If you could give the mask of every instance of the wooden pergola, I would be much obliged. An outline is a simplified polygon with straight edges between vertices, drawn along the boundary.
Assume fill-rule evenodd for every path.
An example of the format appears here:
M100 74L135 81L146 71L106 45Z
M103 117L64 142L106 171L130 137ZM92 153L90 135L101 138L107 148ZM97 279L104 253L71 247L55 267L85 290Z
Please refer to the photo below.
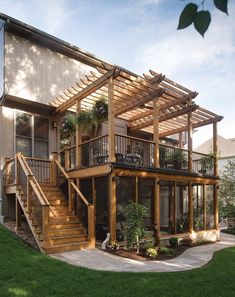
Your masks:
M142 130L153 134L153 141L155 146L154 157L154 167L159 168L159 146L160 138L187 131L188 142L188 171L192 173L192 137L193 129L213 123L213 150L216 157L217 153L217 122L223 118L195 104L194 100L198 94L197 92L190 90L176 83L159 73L150 70L148 74L145 74L141 77L118 67L111 66L103 63L102 67L98 67L93 71L86 75L58 96L52 100L50 104L55 107L54 117L57 119L63 115L67 110L77 112L82 109L89 109L93 106L95 102L101 98L107 98L108 104L108 162L115 162L115 127L114 120L116 116L127 121L129 131ZM111 231L111 239L115 240L116 216L116 203L114 173L109 173L109 210L110 216L109 223L109 227ZM193 229L193 215L192 182L189 183L190 233ZM76 142L77 150L77 163L79 169L80 167L80 154L79 149L81 142L81 134L77 128ZM154 222L159 226L160 222L159 207L156 207L154 217ZM215 198L216 227L218 222L218 216L217 212L218 204ZM214 171L214 175L218 177L218 169L217 162L215 162ZM156 178L156 193L159 193L159 178ZM159 205L159 195L156 195L155 205ZM217 198L217 187L215 194Z

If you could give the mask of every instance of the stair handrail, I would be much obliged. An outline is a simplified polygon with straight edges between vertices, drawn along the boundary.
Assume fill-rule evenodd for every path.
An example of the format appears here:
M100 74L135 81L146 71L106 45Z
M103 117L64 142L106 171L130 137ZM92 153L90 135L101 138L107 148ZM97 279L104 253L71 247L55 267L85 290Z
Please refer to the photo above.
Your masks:
M20 184L18 182L18 167L17 169L18 164L20 165L26 177L27 181L27 190L26 194L27 204L27 212L30 213L31 211L31 204L32 200L31 199L32 195L30 195L29 184L30 184L39 202L42 207L42 228L43 240L45 244L45 246L48 240L48 234L49 214L50 204L47 199L36 179L31 170L24 157L21 153L17 153L16 156L16 184Z
M36 188L38 192L42 199L42 205L46 205L50 206L50 204L41 187L37 181L37 180L34 175L25 158L20 152L18 156L19 161L23 162L23 166L22 167L27 175L31 177L30 180L31 185L32 183L32 187ZM40 199L39 196L38 198ZM33 185L34 183L34 187Z
M69 209L72 210L73 210L73 206L72 208L73 203L73 199L72 194L71 187L76 191L78 195L85 204L87 206L88 212L88 237L89 241L93 242L95 237L94 224L94 205L89 203L88 201L81 192L75 183L72 181L73 179L69 177L69 176L57 159L54 159L54 161L56 165L60 170L64 176L68 181L68 185L69 201Z

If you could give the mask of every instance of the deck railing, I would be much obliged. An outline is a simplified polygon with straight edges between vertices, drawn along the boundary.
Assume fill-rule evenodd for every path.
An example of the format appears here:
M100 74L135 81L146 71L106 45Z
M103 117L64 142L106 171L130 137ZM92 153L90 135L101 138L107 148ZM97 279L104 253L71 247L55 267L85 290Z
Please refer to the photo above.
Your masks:
M195 173L206 175L212 175L214 174L215 158L213 155L209 154L209 155L196 152L193 152L192 155L192 162L193 166L192 167L192 171Z
M141 139L123 135L115 134L115 152L116 162L140 167L142 166L146 167L150 167L154 166L154 155L155 145L153 142Z
M25 159L30 168L31 168L32 172L39 183L51 184L51 161L43 159L37 158L25 157Z
M63 167L67 169L66 170L74 169L76 165L76 145L73 145L69 147L67 146L63 148L63 149L58 152L58 160Z
M88 167L105 163L108 161L108 137L109 136L105 135L90 140L82 143L80 146L81 158L81 166L84 167Z
M26 209L29 216L33 221L33 224L37 226L37 228L41 231L43 240L46 241L48 240L48 233L49 213L50 205L40 186L33 173L27 161L21 153L16 153L16 179L18 187L21 186L18 189L22 191L23 197L22 197L25 209Z
M164 168L182 171L188 171L188 151L183 149L178 148L169 146L167 145L159 144L159 162L160 168Z

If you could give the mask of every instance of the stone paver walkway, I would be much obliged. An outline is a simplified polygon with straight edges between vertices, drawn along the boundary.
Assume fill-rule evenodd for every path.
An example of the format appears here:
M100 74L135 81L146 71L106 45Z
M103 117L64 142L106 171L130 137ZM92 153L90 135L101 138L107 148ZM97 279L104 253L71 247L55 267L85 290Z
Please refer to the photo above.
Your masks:
M208 263L212 259L214 252L229 247L235 246L235 236L221 233L221 241L217 243L208 245L203 245L186 250L184 253L176 258L166 261L137 261L113 255L97 249L66 252L58 254L52 255L53 257L73 265L89 268L90 269L106 271L127 272L172 272L189 270L200 267Z

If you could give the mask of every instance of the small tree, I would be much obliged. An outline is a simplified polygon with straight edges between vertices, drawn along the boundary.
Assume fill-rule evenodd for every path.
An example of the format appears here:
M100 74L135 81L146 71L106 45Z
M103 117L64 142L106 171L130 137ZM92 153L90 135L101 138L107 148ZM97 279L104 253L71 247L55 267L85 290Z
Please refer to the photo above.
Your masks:
M219 203L221 208L221 212L222 212L227 216L229 211L230 212L235 210L235 161L229 161L224 170L221 176L221 180L219 194Z
M140 239L144 236L144 217L145 217L147 213L147 208L142 205L141 204L130 201L125 211L126 223L126 229L127 245L129 249L135 242L137 247L137 253L139 253L139 243Z

